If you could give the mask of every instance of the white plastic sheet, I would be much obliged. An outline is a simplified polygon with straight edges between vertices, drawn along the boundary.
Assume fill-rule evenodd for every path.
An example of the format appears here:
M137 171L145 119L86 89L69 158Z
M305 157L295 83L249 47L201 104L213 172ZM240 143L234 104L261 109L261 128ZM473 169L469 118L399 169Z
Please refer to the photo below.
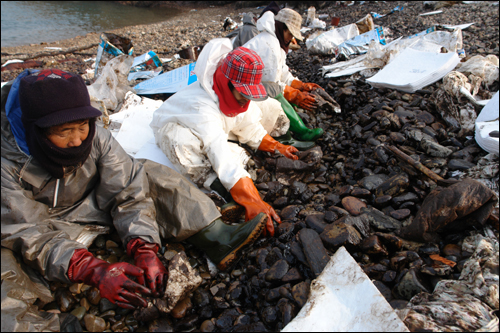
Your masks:
M323 33L313 39L310 38L306 40L306 46L309 51L313 53L328 54L333 54L336 47L345 41L359 35L359 33L357 25L353 23L340 28L334 29Z
M460 60L456 53L440 53L424 52L408 48L399 54L391 63L387 65L378 73L374 76L366 80L370 84L375 87L397 89L409 93L413 93L418 90L439 80L456 67Z
M133 87L137 94L147 94L170 93L174 93L183 88L197 81L197 77L194 73L194 69L196 65L196 62L190 64L173 70L162 74L152 79L146 80Z
M408 330L392 308L345 248L341 247L331 258L321 274L311 284L311 289L308 301L296 316L281 332L368 332L372 331L387 332L408 332Z
M499 155L499 138L491 137L489 134L490 132L499 130L499 94L498 91L482 110L476 120L475 139L479 146L486 151Z

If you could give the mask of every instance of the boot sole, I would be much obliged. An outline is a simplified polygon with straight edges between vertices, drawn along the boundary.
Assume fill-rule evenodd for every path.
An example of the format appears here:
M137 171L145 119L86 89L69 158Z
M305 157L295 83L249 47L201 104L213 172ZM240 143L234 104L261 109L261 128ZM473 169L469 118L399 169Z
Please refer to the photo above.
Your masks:
M222 219L225 221L233 222L237 222L239 218L243 215L245 211L244 207L237 204L231 205L228 204L228 207L223 207L227 205L225 205L221 207L221 211Z
M232 251L224 258L221 261L217 266L220 270L224 271L234 265L239 257L240 252L247 246L253 243L261 234L266 224L267 219L267 215L264 215L262 218L244 242L243 242L236 248Z

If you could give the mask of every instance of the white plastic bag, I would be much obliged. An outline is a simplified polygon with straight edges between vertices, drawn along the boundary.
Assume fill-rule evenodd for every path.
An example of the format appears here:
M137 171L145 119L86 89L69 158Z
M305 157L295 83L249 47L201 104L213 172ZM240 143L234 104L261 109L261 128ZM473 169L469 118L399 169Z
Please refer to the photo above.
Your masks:
M108 110L116 110L118 106L123 102L126 92L134 90L128 86L128 82L127 78L134 59L134 57L129 55L120 55L108 61L97 80L91 85L87 87L91 99L103 101L105 106Z
M328 55L329 54L334 54L335 48L343 42L354 37L360 35L356 24L355 23L339 28L328 31L321 34L314 39L310 38L306 40L306 46L308 50L312 53L316 53Z
M499 79L499 74L498 57L494 55L489 55L485 57L478 55L472 57L464 63L460 63L457 67L458 71L466 75L473 74L482 78L487 86L491 85L495 81Z

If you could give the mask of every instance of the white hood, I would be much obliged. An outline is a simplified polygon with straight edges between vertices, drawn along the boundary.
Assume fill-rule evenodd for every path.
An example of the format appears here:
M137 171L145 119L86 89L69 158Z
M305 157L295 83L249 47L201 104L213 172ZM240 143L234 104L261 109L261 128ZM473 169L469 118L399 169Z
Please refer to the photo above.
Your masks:
M271 11L267 11L257 22L257 29L260 31L264 31L268 32L275 37L276 37L275 30L275 16L273 12Z
M194 71L202 87L211 97L214 101L218 102L218 98L213 88L213 77L217 68L225 58L227 54L233 50L231 40L227 38L215 38L205 45L197 60Z

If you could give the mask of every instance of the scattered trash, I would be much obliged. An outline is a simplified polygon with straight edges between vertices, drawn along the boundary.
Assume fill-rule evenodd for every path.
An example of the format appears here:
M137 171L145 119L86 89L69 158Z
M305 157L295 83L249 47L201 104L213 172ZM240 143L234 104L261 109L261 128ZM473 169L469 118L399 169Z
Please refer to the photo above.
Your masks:
M332 26L337 27L339 25L340 21L340 17L332 17L331 24Z
M196 62L164 73L152 79L147 80L140 83L134 87L135 92L140 95L164 93L175 93L180 89L197 81L197 77L194 73Z
M374 29L374 25L372 17L369 13L365 17L356 22L360 35L361 34L365 33Z
M475 139L479 146L486 151L490 153L494 153L499 155L499 139L498 135L489 135L494 131L498 131L499 127L499 118L500 114L499 109L499 94L498 91L482 110L478 116L475 123Z
M330 332L334 331L355 332L369 331L392 332L408 332L407 328L377 288L346 249L342 245L330 259L323 271L316 279L312 281L308 300L294 319L283 328L282 332Z
M467 75L472 74L479 77L483 79L484 82L487 87L491 86L495 81L498 81L499 77L499 60L497 56L493 55L489 55L485 57L478 55L472 57L463 63L459 63L456 70Z
M313 22L316 18L315 16L316 10L314 6L312 6L308 8L306 22L306 26L311 26Z
M139 56L135 57L133 62L131 68L130 72L134 72L150 70L161 67L162 63L155 52L151 51L148 52Z
M62 48L58 47L45 47L45 49L54 50L62 50Z
M326 54L326 55L335 53L335 48L343 42L354 37L360 35L356 24L353 23L343 27L335 29L322 33L318 36L314 38L308 38L306 41L306 46L308 50L312 53Z
M185 59L194 60L195 62L198 58L198 56L201 51L203 47L204 46L193 46L181 50L178 54L180 58Z
M384 45L386 44L384 36L384 32L382 27L377 27L377 28L347 40L337 46L334 50L336 56L342 55L349 60L349 57L353 55L366 53L368 51L370 42L374 41Z
M309 27L314 28L325 29L326 27L326 22L323 21L317 18L315 18L309 26Z
M129 85L127 77L133 62L133 57L129 55L121 55L108 61L102 69L101 74L93 84L87 87L91 98L103 101L105 106L109 110L118 110L119 105L123 102L125 95L128 91L133 90Z
M20 60L10 60L8 61L2 65L1 69L2 73L4 71L10 71L19 69L32 68L42 67L45 63L42 61L28 60L24 61Z
M386 14L380 14L373 12L371 12L372 17L375 19L384 17L392 14L396 12L401 11L404 9L404 6L397 6L388 13Z
M419 16L425 16L434 15L444 12L442 11L432 11L434 12L430 12L419 14Z
M226 17L225 22L224 20L223 28L225 32L227 29L232 30L236 29L238 26L230 17Z
M94 76L96 80L100 75L105 65L112 59L117 56L125 54L131 56L133 53L133 48L132 41L128 38L119 36L115 34L109 33L103 33L100 37L100 42L98 47L95 65L95 72Z
M498 287L499 277L498 273L499 253L499 243L495 238L475 233L476 234L465 238L462 245L462 250L474 254L464 263L459 280L442 280L438 282L432 294L426 293L420 293L411 299L406 309L402 310L403 321L412 332L421 331L468 331L491 332L498 331L498 319L493 310L498 310L499 304L499 292Z
M440 25L440 27L451 30L459 29L464 30L468 28L474 24L476 23L474 22L472 23L470 23L458 25Z
M439 80L454 68L459 63L460 59L456 53L443 53L439 54L428 52L423 52L408 48L403 51L389 64L374 76L365 81L376 87L397 89L405 92L412 93Z

